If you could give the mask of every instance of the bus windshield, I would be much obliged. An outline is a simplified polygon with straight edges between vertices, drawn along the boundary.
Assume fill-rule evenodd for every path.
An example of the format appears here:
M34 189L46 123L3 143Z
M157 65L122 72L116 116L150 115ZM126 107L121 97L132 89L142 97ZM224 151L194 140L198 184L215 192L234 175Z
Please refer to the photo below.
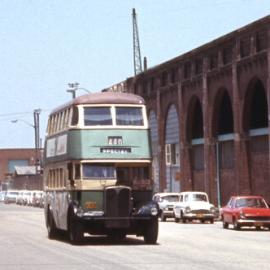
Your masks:
M84 125L86 126L105 125L112 125L112 119L110 107L85 107L84 110Z
M138 126L142 126L143 124L143 119L142 108L132 107L116 107L116 124L119 125L125 125Z
M82 166L83 178L85 179L108 178L116 178L116 171L114 166L110 165L105 165L87 164L82 164Z

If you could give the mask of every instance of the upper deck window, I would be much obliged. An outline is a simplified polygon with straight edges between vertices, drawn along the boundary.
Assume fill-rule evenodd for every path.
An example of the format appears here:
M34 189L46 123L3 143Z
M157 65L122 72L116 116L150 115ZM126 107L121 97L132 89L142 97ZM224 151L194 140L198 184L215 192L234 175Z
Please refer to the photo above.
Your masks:
M116 107L116 124L119 125L125 125L138 126L142 126L143 124L143 119L142 108L132 107Z
M110 107L85 107L84 110L84 124L85 126L104 125L112 125L112 119Z

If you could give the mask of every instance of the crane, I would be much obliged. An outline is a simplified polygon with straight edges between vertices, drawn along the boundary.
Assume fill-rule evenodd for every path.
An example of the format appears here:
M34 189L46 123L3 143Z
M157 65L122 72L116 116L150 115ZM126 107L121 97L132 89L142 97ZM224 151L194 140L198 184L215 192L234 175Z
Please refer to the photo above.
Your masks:
M134 68L134 72L135 76L142 72L142 65L140 49L139 37L137 21L136 17L136 13L135 8L133 8L132 13L133 31L133 50Z

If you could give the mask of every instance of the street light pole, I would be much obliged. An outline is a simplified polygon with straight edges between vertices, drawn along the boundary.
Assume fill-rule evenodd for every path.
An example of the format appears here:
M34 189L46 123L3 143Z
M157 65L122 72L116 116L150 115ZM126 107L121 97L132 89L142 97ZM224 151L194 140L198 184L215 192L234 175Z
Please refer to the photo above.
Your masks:
M40 131L39 116L41 112L41 109L35 109L33 113L34 119L34 124L32 124L22 119L16 119L11 121L12 123L16 123L19 121L21 121L30 126L33 128L34 128L35 140L35 170L36 176L38 173L38 167L40 164L40 147L41 149L40 140Z
M35 139L35 162L36 174L38 174L38 167L40 164L40 135L39 120L39 116L41 112L41 109L35 109L34 112L34 121Z
M72 98L75 99L76 97L76 91L80 89L81 90L83 90L88 93L92 93L90 91L84 88L80 87L79 88L79 83L77 82L73 82L75 83L68 83L69 88L66 91L72 94Z

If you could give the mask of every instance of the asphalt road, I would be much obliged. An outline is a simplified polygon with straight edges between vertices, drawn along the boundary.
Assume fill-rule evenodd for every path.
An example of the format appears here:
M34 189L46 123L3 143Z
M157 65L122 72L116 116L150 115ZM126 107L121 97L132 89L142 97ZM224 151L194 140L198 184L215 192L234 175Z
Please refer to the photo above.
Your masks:
M145 245L143 239L129 236L120 243L111 243L104 237L87 237L84 243L79 246L74 246L68 243L64 234L57 240L48 240L42 209L13 205L5 205L0 202L0 270L16 270L21 269L30 270L34 269L43 270L52 270L103 269L118 270L141 269L169 270L178 269L199 270L208 269L246 269L270 269L269 253L270 249L270 230L256 231L252 229L237 231L223 229L220 222L213 224L201 224L197 223L189 224L174 223L174 221L160 222L160 228L158 244L154 245Z

